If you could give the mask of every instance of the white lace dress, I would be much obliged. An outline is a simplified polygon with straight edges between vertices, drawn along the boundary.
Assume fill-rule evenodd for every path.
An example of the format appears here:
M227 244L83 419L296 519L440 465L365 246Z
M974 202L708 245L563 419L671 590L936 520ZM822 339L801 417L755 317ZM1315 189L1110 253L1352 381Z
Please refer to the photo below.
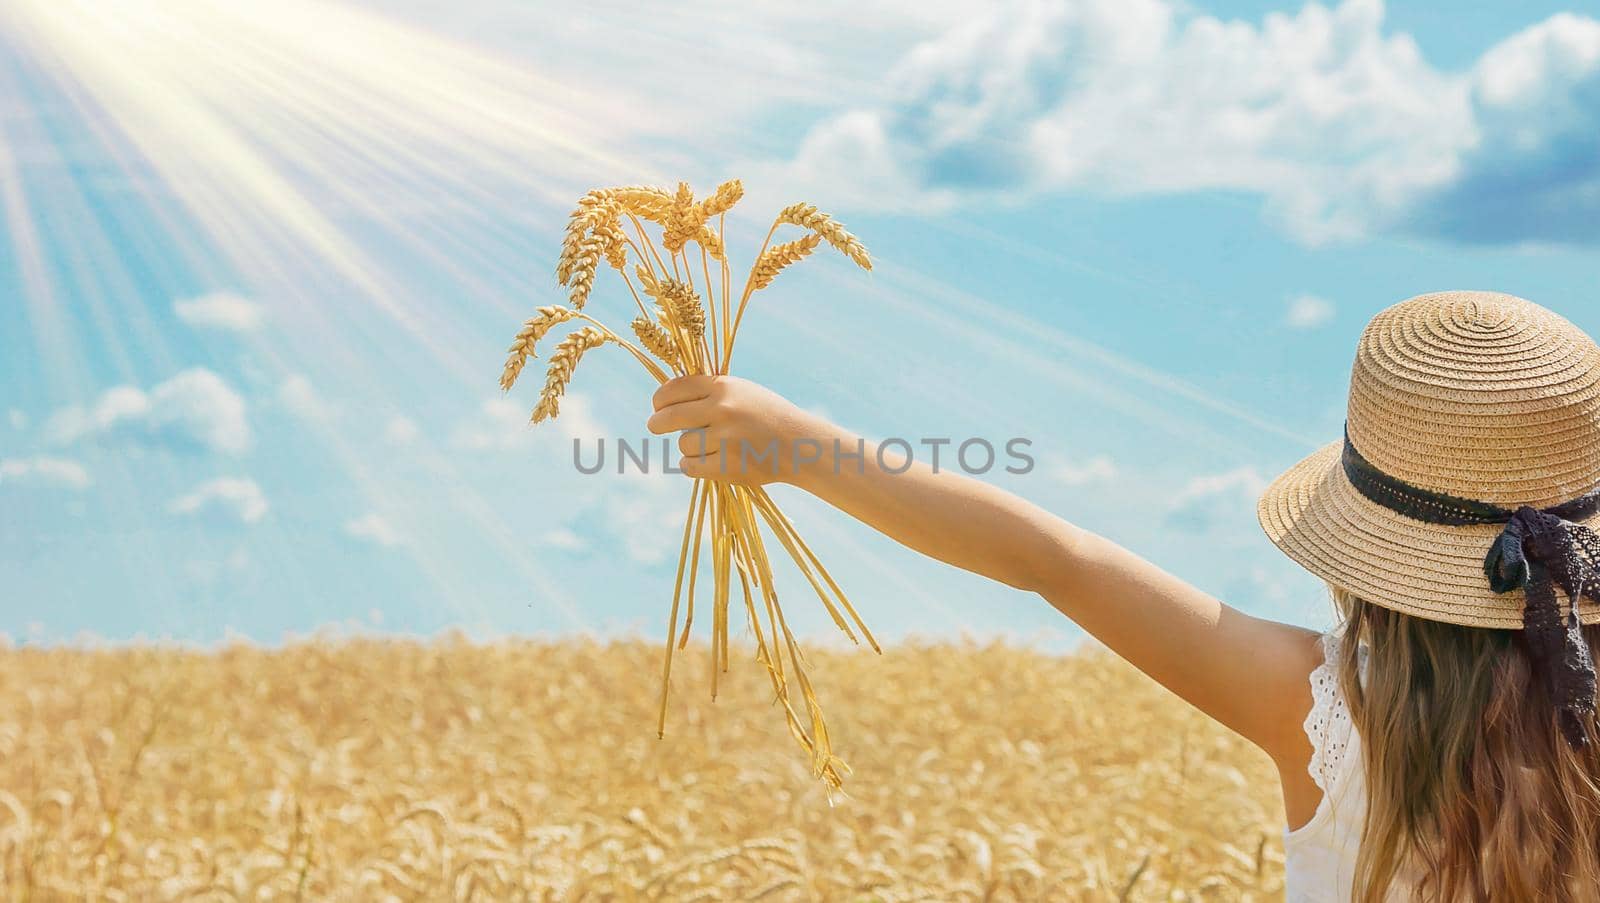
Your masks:
M1286 874L1286 898L1289 903L1348 903L1351 899L1353 879L1367 799L1359 738L1339 686L1338 672L1340 637L1332 633L1323 636L1324 662L1310 674L1314 704L1303 725L1313 748L1309 774L1325 795L1308 823L1285 834ZM1408 900L1409 883L1391 889L1388 900Z

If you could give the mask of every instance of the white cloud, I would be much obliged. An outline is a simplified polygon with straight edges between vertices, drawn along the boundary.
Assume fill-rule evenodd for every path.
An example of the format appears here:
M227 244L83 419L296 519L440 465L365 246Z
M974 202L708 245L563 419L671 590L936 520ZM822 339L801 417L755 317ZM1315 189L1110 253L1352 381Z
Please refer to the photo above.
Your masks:
M1202 533L1219 526L1229 528L1253 522L1256 500L1269 483L1255 468L1242 467L1221 473L1196 476L1188 481L1174 497L1167 513L1167 524L1189 532Z
M1437 189L1410 213L1411 229L1473 243L1600 242L1600 20L1563 12L1505 39L1482 56L1471 73L1471 100L1476 128L1473 143L1462 156L1460 177Z
M546 531L540 535L540 543L551 548L567 551L580 551L588 547L588 542L571 529L564 527L558 527Z
M1254 497L1266 488L1267 482L1258 471L1250 467L1242 467L1227 472L1197 476L1188 481L1175 498L1175 502L1180 504L1186 501L1214 497L1232 492L1242 492Z
M186 516L213 516L248 524L258 523L268 511L269 505L259 485L249 478L219 478L200 484L191 491L170 501L168 507L170 513Z
M29 421L26 413L18 409L10 409L8 412L8 421L13 430L21 431L26 429Z
M904 55L887 78L887 100L849 109L813 126L790 158L761 177L842 204L897 210L943 210L970 200L998 202L1050 191L1129 194L1214 190L1250 192L1265 198L1269 214L1307 242L1349 238L1384 229L1466 234L1469 225L1492 238L1540 237L1533 200L1512 186L1533 184L1569 239L1600 238L1600 87L1600 22L1568 13L1491 48L1471 74L1440 71L1426 61L1410 35L1385 33L1382 0L1348 0L1331 9L1312 2L1293 15L1271 13L1259 24L1221 20L1173 0L1017 0L997 5ZM1482 205L1505 205L1512 214L1489 224L1446 221L1468 207L1458 188Z
M387 442L396 445L406 445L416 440L420 434L419 426L412 420L404 416L396 415L387 422L384 429L384 435Z
M80 463L69 459L43 456L0 459L0 485L13 484L32 485L79 490L86 489L92 482L90 475Z
M1080 463L1064 462L1059 464L1051 470L1051 474L1059 481L1069 486L1078 486L1108 482L1118 476L1118 470L1114 461L1107 455L1098 455Z
M344 525L344 531L351 537L386 547L398 545L402 540L399 534L387 519L374 512L370 512L348 521Z
M1333 319L1335 311L1334 305L1329 301L1317 296L1306 294L1297 297L1289 301L1285 316L1285 322L1291 328L1304 330L1313 329L1327 324Z
M252 440L243 398L214 372L199 367L182 372L146 392L134 386L118 386L106 391L92 406L70 406L54 412L43 427L50 440L62 445L95 438L122 438L183 451L208 451L239 455L248 449Z
M450 442L456 448L472 451L505 451L527 448L532 435L527 413L521 406L507 398L493 398L482 403L477 418L458 426Z
M308 378L300 374L293 374L284 379L280 385L278 395L280 403L292 414L305 420L315 422L327 422L337 417L337 409L325 400Z
M565 445L575 438L584 440L586 448L592 449L594 440L610 435L594 415L591 400L581 393L569 393L562 399L560 414L556 419L535 426L530 424L528 409L508 398L492 398L482 404L476 417L457 427L451 438L451 444L458 449L481 452L525 450L534 447L542 435L548 442L550 436L558 437Z
M174 313L181 322L194 327L236 332L249 332L259 328L263 321L263 310L260 305L236 294L225 292L219 292L192 298L175 301L173 305Z
M430 33L458 35L495 48L499 56L526 59L537 71L591 74L567 88L595 113L574 124L590 146L611 146L601 139L619 132L746 138L737 129L746 116L764 116L780 104L801 104L811 109L835 102L844 92L859 91L881 73L880 60L896 58L914 44L971 14L969 5L948 0L812 0L806 4L768 3L729 4L724 0L683 0L673 5L670 19L660 18L648 29L635 28L638 5L596 5L577 17L558 5L525 3L521 0L477 0L472 16L451 13L446 5L415 0L368 0L386 15L419 19ZM660 78L660 60L673 60L673 78ZM649 85L649 104L638 103L637 85ZM614 40L618 27L629 31L627 41ZM694 45L694 53L681 52L687 41Z
M597 439L605 438L606 472L595 477L598 492L587 512L595 518L593 532L611 537L630 559L644 565L658 565L675 553L681 533L689 483L683 476L663 474L660 469L661 439L650 437L647 449L639 445L644 436L629 437L630 446L640 453L649 455L650 473L642 473L630 463L624 474L616 474L617 435L594 416L591 398L581 393L570 393L563 399L559 418L530 428L527 408L509 399L497 398L484 402L477 415L457 428L450 441L458 449L480 452L517 452L532 449L540 442L557 442L563 455L570 455L573 439L582 440L583 463L593 466ZM584 539L555 532L553 538L557 548Z

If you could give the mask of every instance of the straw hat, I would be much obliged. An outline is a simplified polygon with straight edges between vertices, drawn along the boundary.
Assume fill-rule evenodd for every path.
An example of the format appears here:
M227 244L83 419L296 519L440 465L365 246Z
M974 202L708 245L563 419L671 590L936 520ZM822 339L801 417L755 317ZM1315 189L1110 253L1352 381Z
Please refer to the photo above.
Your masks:
M1569 321L1527 300L1492 292L1450 292L1413 297L1374 316L1361 337L1351 375L1346 429L1353 447L1376 468L1415 487L1514 509L1522 505L1544 508L1572 500L1600 487L1600 346ZM1259 499L1258 517L1269 538L1287 555L1319 577L1374 604L1432 620L1479 627L1522 628L1525 591L1494 594L1485 577L1484 557L1503 527L1497 525L1439 526L1415 520L1369 500L1352 486L1341 465L1342 439L1319 450L1276 479ZM1585 599L1578 612L1583 623L1600 622L1600 605ZM1600 515L1582 522L1600 529Z

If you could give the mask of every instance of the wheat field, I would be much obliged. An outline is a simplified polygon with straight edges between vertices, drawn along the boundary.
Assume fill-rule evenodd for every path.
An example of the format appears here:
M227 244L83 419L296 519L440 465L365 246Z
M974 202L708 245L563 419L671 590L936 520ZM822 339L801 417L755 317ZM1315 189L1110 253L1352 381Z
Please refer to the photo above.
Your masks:
M1268 900L1282 897L1281 807L1268 760L1109 655L1090 651L1061 657L1004 644L893 645L880 656L843 650L814 651L818 689L833 698L836 744L855 772L831 804L770 709L772 688L741 647L714 703L705 692L704 655L675 673L665 740L656 739L659 644L574 639L477 644L455 635L426 642L326 635L271 650L240 644L210 651L154 646L78 649L0 648L0 882L5 900L252 900L825 901Z

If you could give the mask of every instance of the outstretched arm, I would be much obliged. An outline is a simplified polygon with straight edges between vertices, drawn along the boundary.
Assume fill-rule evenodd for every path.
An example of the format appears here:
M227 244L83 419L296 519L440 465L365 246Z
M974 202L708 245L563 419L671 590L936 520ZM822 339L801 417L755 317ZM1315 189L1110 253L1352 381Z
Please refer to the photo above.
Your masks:
M1119 546L1000 489L972 478L915 463L902 473L881 469L871 442L862 458L834 458L835 442L850 456L860 439L755 384L731 377L686 377L667 383L657 393L649 428L656 433L690 430L679 440L687 475L742 482L790 481L909 548L964 569L1037 594L1149 676L1283 762L1299 762L1301 775L1310 750L1298 724L1310 705L1306 677L1320 658L1311 632L1243 614ZM769 450L778 453L757 463L740 449Z

